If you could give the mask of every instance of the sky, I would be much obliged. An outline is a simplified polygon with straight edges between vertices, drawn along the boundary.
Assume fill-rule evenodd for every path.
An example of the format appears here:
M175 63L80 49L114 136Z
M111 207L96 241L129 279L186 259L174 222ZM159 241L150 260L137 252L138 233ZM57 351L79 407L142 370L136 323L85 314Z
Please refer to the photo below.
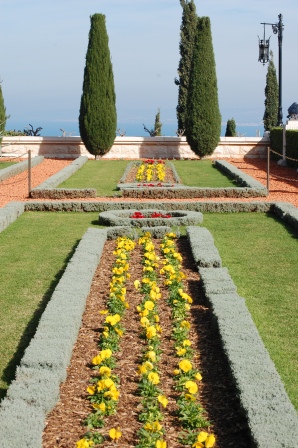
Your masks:
M0 0L0 76L6 111L10 116L5 129L21 129L31 123L34 128L48 122L69 132L77 127L91 14L98 13L105 14L115 84L118 127L123 128L129 124L145 124L149 128L153 127L156 113L160 107L161 123L177 126L176 111L178 96L178 88L174 83L180 58L179 47L182 8L178 0ZM233 117L237 124L259 124L263 120L267 66L258 62L258 37L263 38L264 29L260 22L277 23L279 13L283 14L284 32L282 51L282 101L284 122L286 122L287 109L294 102L298 102L298 59L297 55L298 41L297 25L298 15L298 0L196 0L197 15L210 17L218 86L219 104L223 123ZM270 26L266 26L266 37L270 36L270 48L274 54L274 62L278 73L278 39Z

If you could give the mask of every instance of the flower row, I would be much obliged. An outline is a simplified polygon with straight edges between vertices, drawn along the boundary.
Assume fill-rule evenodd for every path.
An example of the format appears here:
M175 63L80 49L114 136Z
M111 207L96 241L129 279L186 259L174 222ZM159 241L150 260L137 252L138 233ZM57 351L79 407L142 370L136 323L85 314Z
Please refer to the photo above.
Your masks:
M129 267L129 258L130 252L135 248L135 242L125 237L120 237L117 241L116 248L114 252L115 260L112 271L112 278L110 284L110 290L106 305L107 309L99 311L101 315L106 315L103 329L99 341L100 352L92 359L93 370L95 374L91 379L90 384L87 388L88 397L93 409L84 422L88 428L88 432L76 444L76 448L88 448L96 444L101 444L106 438L101 434L95 430L105 426L105 417L115 414L120 393L119 388L119 377L113 373L116 362L113 355L119 350L119 343L124 331L121 321L123 315L125 311L129 306L126 297L126 292L125 283L130 278ZM111 428L109 432L110 439L117 440L121 437L121 432L119 428Z
M166 172L164 163L162 161L158 161L156 164L153 160L149 160L144 162L139 166L136 176L136 181L144 181L144 180L148 182L155 180L162 182L165 180Z

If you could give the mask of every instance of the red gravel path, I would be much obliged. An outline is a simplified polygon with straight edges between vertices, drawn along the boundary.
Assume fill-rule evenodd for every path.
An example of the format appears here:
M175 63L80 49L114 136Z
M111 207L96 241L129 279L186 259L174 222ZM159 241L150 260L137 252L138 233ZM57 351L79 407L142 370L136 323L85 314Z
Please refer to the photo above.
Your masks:
M224 202L237 201L244 202L267 201L274 202L276 201L289 202L298 207L298 174L296 170L292 168L280 166L273 160L270 167L270 194L265 198L237 198L192 199L187 201L205 201ZM27 171L0 183L0 208L11 201L24 201L33 200L28 197L28 174ZM32 169L32 188L37 186L51 176L72 162L70 160L52 159L46 159L40 164ZM266 186L267 180L266 159L231 159L228 161L238 168L256 179ZM99 197L95 199L92 197L91 201L101 200L118 201L139 202L139 199L123 198L107 198ZM143 202L148 201L153 201L150 199L142 199ZM82 200L87 201L90 199L83 199ZM176 202L184 201L181 199ZM172 199L167 201L173 201Z

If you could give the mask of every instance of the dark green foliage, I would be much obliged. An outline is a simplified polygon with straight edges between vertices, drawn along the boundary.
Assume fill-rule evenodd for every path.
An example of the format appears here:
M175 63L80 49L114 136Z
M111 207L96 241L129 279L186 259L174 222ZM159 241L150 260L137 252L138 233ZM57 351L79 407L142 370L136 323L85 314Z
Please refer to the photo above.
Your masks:
M178 127L179 130L185 130L185 123L187 103L187 98L193 51L194 43L196 34L197 22L196 6L193 0L188 1L186 0L180 0L180 3L183 9L182 20L180 31L180 40L179 49L181 58L179 63L178 70L179 79L175 79L175 83L179 86L177 111Z
M263 118L264 126L265 131L269 131L277 125L278 119L278 98L279 100L278 85L276 71L273 59L273 53L271 50L270 57L266 78L265 97L265 109Z
M160 121L160 109L158 109L155 119L154 129L155 133L155 136L161 136L162 123Z
M236 123L234 119L232 118L227 121L227 123L225 135L227 137L235 137L236 135Z
M212 41L211 28L209 17L202 17L197 19L197 29L188 94L186 128L186 138L192 150L201 157L212 154L220 139L221 125L221 115L219 110L217 82L215 63Z
M298 130L286 130L286 149L287 165L291 167L298 168ZM283 129L280 127L276 127L271 129L270 134L270 148L275 152L271 152L270 157L274 160L281 160L283 153Z
M117 124L113 70L111 61L104 15L100 14L95 14L90 17L91 21L91 26L89 34L89 40L86 58L86 63L84 72L83 91L81 98L79 121L80 135L88 151L96 157L99 155L104 155L112 147L116 134L116 128Z
M6 120L8 117L6 115L6 109L4 104L4 100L2 92L2 88L0 84L0 144L1 142L1 136L2 136L5 129L6 121Z

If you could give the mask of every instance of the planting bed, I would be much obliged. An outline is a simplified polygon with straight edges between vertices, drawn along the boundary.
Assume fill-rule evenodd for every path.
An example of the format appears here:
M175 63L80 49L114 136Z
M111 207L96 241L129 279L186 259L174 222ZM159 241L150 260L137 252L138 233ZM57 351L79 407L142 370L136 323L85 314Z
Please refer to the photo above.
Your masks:
M246 422L239 410L239 403L236 391L228 374L229 369L215 328L211 324L212 316L211 311L200 289L198 272L190 253L188 242L184 239L178 241L178 248L183 257L183 271L186 276L185 291L193 297L192 312L190 317L191 327L191 339L198 354L195 359L195 363L204 378L200 383L200 400L206 411L206 415L213 423L205 430L215 432L217 441L216 447L249 447L250 443ZM86 388L90 383L92 373L90 361L98 352L98 340L104 324L105 316L98 314L106 305L113 261L112 251L115 247L115 241L108 241L105 246L102 258L93 280L91 290L88 298L78 339L75 345L66 381L61 387L61 397L58 404L48 417L43 439L43 448L61 447L66 448L75 447L75 442L81 438L86 430L81 423L92 410L87 398ZM138 421L138 415L141 411L140 396L136 393L139 379L136 373L144 343L140 338L139 319L136 307L140 302L140 293L134 288L134 281L142 277L141 250L138 246L131 254L130 265L131 279L126 283L127 297L130 307L126 310L123 322L126 331L122 339L120 351L117 353L115 373L120 376L120 387L121 393L116 415L107 417L106 427L99 431L107 435L110 428L119 426L122 432L122 437L118 443L122 448L135 447L137 443L137 430L142 426ZM162 390L169 400L168 408L163 411L164 417L165 438L168 448L179 448L183 447L176 438L181 427L175 414L176 409L175 398L178 394L173 389L173 371L177 363L171 335L171 322L169 308L166 304L167 289L161 285L162 298L159 302L160 324L163 330L161 335L162 345L162 358L160 363ZM106 441L101 446L105 447L112 446L108 436ZM160 256L158 248L160 241L156 240L155 246Z
M125 226L129 225L137 227L142 227L146 226L151 227L166 225L170 226L191 225L199 224L203 222L203 217L202 213L193 211L183 210L175 210L171 211L152 209L143 210L142 213L134 209L127 209L123 210L112 210L99 213L99 223L103 225L116 226Z

